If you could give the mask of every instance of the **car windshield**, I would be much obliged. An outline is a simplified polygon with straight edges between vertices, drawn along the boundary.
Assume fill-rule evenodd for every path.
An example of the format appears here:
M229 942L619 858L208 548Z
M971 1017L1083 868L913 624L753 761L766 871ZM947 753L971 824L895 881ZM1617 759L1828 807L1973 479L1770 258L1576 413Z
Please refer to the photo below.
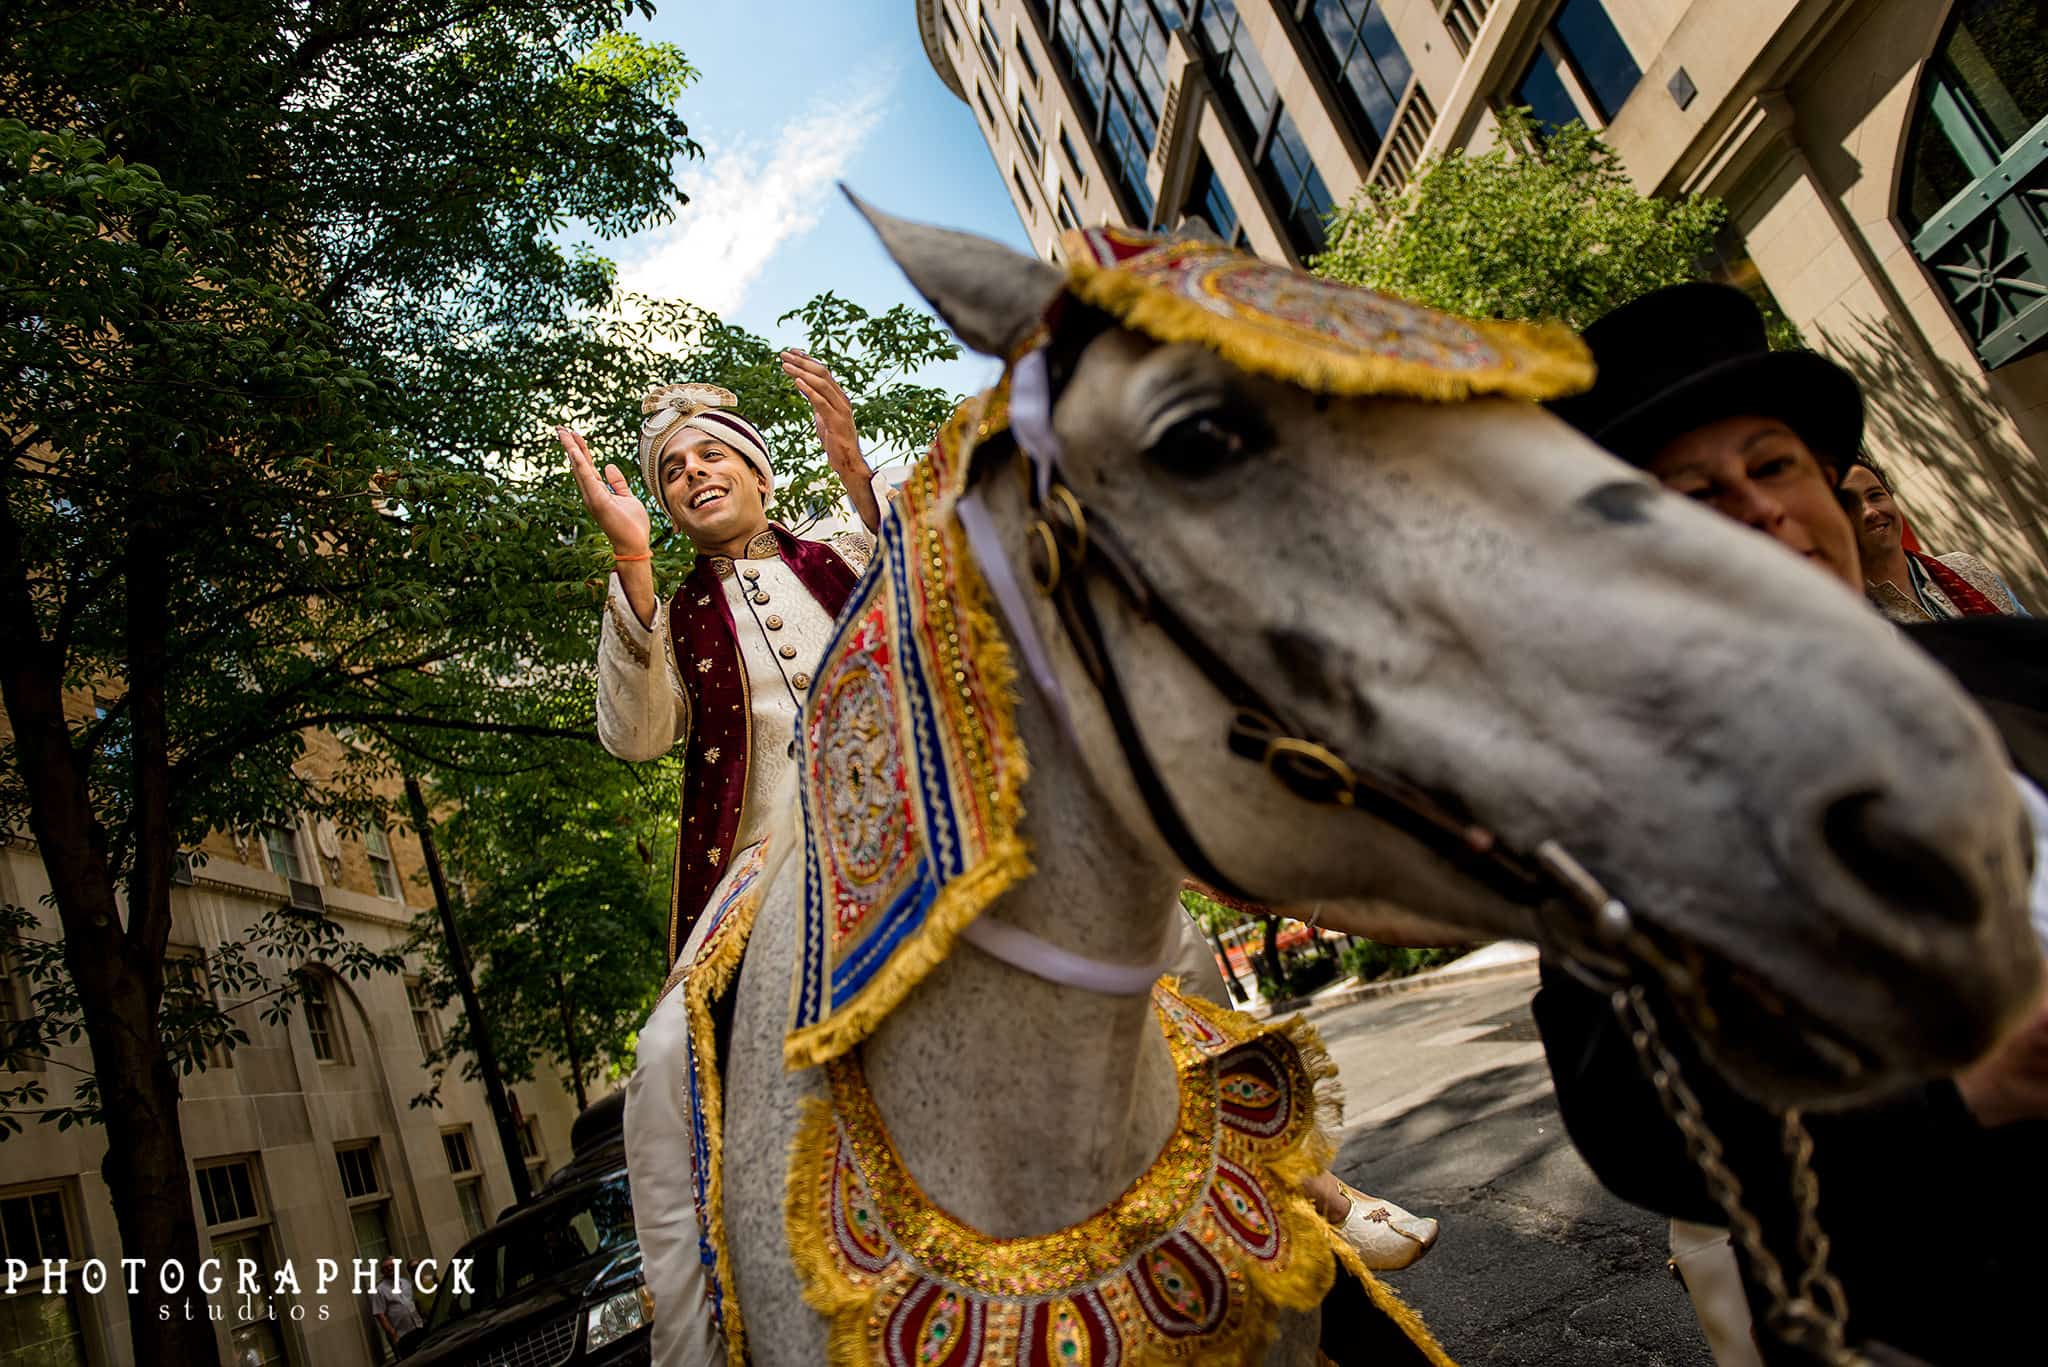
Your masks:
M491 1308L537 1282L557 1274L596 1255L631 1245L635 1236L627 1177L621 1174L602 1183L550 1199L539 1206L517 1214L498 1227L466 1245L456 1257L471 1261L468 1292L459 1291L453 1277L445 1274L432 1311L430 1328L437 1328L467 1315Z

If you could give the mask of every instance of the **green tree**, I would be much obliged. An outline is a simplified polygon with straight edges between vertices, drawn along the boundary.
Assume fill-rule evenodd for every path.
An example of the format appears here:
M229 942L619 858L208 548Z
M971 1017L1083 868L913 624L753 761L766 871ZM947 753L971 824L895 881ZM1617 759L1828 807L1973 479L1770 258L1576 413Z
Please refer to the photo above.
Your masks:
M561 590L587 578L589 555L513 504L493 470L540 452L534 410L607 402L631 364L580 320L617 303L610 264L558 245L575 224L603 237L662 220L679 205L671 162L695 150L672 106L691 72L677 51L624 37L619 0L334 0L192 0L184 5L17 0L0 18L0 80L11 116L0 132L0 407L7 445L0 477L0 679L10 729L0 819L33 830L49 874L92 1080L109 1143L104 1168L127 1257L194 1265L201 1255L178 1116L178 1067L193 1058L181 995L165 983L173 861L208 829L246 828L294 808L354 821L376 809L394 755L421 736L573 734L518 695L458 715L434 689L449 660L486 658L516 682L519 662L560 654ZM135 1361L192 1364L214 1356L212 1328L144 1275L129 1314ZM314 728L346 729L362 742L332 780L315 784L292 767ZM341 952L316 936L308 958Z
M1581 328L1614 307L1658 287L1700 277L1725 213L1718 201L1698 196L1664 200L1639 193L1613 149L1579 122L1543 136L1524 109L1502 111L1498 145L1480 154L1457 150L1425 163L1400 191L1369 185L1332 217L1328 250L1310 263L1318 273L1472 316L1525 320L1551 319Z

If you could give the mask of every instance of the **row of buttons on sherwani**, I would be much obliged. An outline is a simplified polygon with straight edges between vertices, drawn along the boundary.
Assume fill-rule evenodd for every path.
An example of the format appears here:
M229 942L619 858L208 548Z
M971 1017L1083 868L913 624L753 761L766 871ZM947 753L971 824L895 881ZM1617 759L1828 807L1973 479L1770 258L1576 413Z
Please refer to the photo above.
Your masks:
M770 601L770 595L759 586L760 573L758 569L750 567L741 571L742 577L751 587L748 597L756 606L766 606ZM799 692L807 689L811 680L807 672L799 672L789 677L790 684ZM768 631L780 631L784 625L780 615L771 614L759 620ZM776 651L782 660L792 660L797 656L797 650L793 645L783 644Z

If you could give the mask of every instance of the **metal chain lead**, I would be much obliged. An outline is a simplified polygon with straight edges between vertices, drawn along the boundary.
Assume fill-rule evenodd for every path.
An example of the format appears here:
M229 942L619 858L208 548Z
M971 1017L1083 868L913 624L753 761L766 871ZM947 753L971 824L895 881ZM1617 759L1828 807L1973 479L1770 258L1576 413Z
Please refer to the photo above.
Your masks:
M1846 1302L1839 1282L1825 1267L1830 1244L1817 1219L1818 1183L1810 1164L1812 1142L1796 1110L1781 1116L1781 1136L1792 1171L1792 1185L1797 1214L1796 1238L1804 1265L1796 1289L1789 1288L1781 1265L1765 1243L1761 1225L1742 1202L1741 1183L1727 1163L1723 1146L1708 1124L1698 1097L1682 1076L1679 1061L1665 1043L1643 988L1632 984L1611 993L1610 1007L1630 1040L1666 1114L1683 1136L1689 1158L1701 1171L1712 1199L1722 1210L1770 1304L1770 1321L1789 1341L1807 1349L1830 1367L1861 1367L1867 1360L1846 1346Z

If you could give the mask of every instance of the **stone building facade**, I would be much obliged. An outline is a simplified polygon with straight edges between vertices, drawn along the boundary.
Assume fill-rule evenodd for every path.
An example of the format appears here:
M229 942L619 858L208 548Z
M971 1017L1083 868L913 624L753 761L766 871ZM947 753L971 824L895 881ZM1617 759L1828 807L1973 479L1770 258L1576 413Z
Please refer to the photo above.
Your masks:
M271 1303L234 1294L233 1274L218 1297L221 1361L239 1366L352 1367L391 1360L364 1306L344 1279L322 1296L313 1291L317 1262L390 1254L445 1260L514 1201L511 1180L481 1084L447 1078L438 1109L408 1105L430 1082L422 1057L444 1029L412 966L403 974L352 981L327 975L320 1001L273 1026L254 1003L232 1012L250 1042L182 1080L181 1119L203 1249L227 1263L246 1257L273 1268L290 1261L305 1293ZM415 916L432 905L417 839L395 830L346 831L288 816L259 831L208 836L174 891L169 973L232 940L281 904L318 908L341 923L347 935L379 951L400 947ZM62 1130L32 1121L0 1145L0 1251L38 1270L32 1282L0 1300L0 1362L133 1367L123 1294L90 1294L75 1271L62 1294L41 1295L41 1258L117 1261L123 1253L102 1167L107 1139L98 1126ZM521 1114L522 1161L536 1182L568 1158L575 1105L567 1088L545 1070L512 1090ZM47 937L61 935L38 848L18 830L0 846L0 900L35 910ZM84 1042L55 1051L35 1067L54 1102L68 1100L72 1078L91 1062ZM26 1011L30 986L0 945L0 1018ZM340 742L315 735L301 764L315 770ZM19 1083L20 1072L0 1072L0 1084Z
M1862 379L1870 404L1869 448L1892 472L1914 527L1932 550L1981 550L2038 609L2048 601L2048 267L2048 22L2030 0L916 0L917 19L934 69L973 112L1032 240L1050 258L1062 228L1098 221L1173 227L1194 216L1267 258L1301 261L1322 247L1322 216L1367 183L1402 185L1424 157L1492 145L1497 108L1525 104L1551 124L1577 118L1603 130L1643 192L1713 194L1730 210L1721 268L1742 282L1766 287L1809 344L1836 356Z

